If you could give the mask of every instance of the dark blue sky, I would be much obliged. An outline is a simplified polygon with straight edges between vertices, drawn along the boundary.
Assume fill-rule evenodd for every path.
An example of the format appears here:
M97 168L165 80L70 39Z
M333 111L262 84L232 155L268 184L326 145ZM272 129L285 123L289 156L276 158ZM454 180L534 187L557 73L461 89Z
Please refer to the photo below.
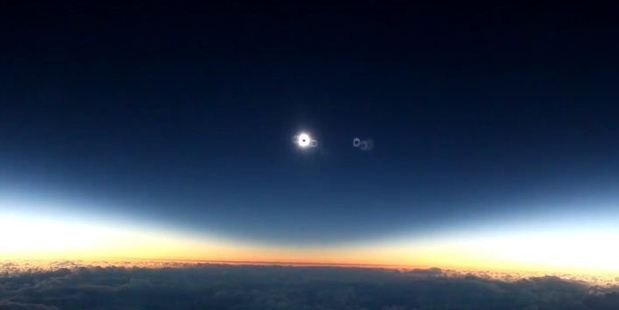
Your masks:
M14 3L0 5L0 181L6 192L43 193L94 203L100 207L83 206L81 211L142 220L192 231L209 231L237 238L283 243L338 242L406 232L438 231L458 225L550 214L561 216L583 213L578 201L617 202L619 139L619 60L619 27L614 9L577 6L509 5L412 5L397 1L378 2L366 1L318 7L305 3L276 2L261 6L233 1L224 6L149 3L141 5L86 4L68 0L62 4ZM320 146L308 152L297 151L290 138L302 129L316 135ZM354 136L371 137L377 146L370 152L361 152L350 145Z

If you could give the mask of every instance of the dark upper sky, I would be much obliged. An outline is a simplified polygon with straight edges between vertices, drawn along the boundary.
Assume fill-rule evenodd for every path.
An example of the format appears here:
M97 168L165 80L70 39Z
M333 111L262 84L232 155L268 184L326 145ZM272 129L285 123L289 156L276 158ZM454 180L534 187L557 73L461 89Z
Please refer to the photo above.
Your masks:
M530 3L479 5L419 5L401 1L362 1L324 6L284 1L262 5L230 1L220 7L199 2L191 5L149 2L137 5L66 1L59 3L8 1L0 5L0 184L6 192L43 193L95 202L99 207L81 207L83 211L144 220L194 231L210 231L233 237L272 242L335 242L376 237L404 231L435 231L461 224L531 216L545 212L561 216L579 213L578 200L617 201L619 138L619 24L616 9ZM308 152L297 151L290 138L300 130L308 130L319 139L319 147ZM373 138L376 147L369 153L353 149L351 142L355 136Z

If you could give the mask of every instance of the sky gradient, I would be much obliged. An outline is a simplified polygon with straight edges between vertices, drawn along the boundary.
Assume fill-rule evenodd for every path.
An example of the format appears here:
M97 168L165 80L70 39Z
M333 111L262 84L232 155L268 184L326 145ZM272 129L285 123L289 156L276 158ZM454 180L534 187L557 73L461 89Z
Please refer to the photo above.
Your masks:
M619 27L611 13L579 7L497 5L476 8L409 5L397 2L376 3L365 1L319 8L302 3L262 7L236 2L221 6L145 5L103 6L70 1L63 5L6 4L0 22L3 46L0 56L0 259L117 257L374 264L523 270L574 271L619 274L619 252L610 245L619 243L619 108L617 104ZM317 138L318 147L301 151L290 141L303 130ZM376 147L366 152L352 146L353 137L372 138Z

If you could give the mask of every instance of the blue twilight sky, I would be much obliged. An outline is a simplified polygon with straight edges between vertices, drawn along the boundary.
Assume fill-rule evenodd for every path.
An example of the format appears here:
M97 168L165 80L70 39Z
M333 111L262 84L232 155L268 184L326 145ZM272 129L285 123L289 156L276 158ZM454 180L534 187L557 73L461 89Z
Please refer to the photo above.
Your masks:
M303 2L258 5L233 1L223 6L150 3L141 5L83 4L80 0L61 4L2 4L0 25L0 197L5 200L30 202L18 205L26 212L36 212L35 205L57 212L148 223L185 231L267 243L300 245L340 243L404 235L425 235L484 226L523 225L529 221L572 222L587 218L607 218L619 215L619 97L618 24L612 11L599 8L503 5L481 6L423 6L394 1L381 2L365 1L319 7ZM307 131L319 140L318 148L300 152L290 140L300 131ZM353 137L372 138L376 147L366 153L352 147Z

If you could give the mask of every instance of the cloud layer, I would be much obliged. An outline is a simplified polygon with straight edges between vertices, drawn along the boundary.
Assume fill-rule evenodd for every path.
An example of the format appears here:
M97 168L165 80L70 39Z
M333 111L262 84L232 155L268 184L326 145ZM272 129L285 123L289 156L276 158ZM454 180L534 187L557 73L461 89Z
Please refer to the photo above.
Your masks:
M0 309L619 309L619 289L592 287L580 282L569 281L554 277L531 278L514 281L503 281L468 275L457 276L449 275L439 269L419 270L405 272L389 270L322 267L241 266L218 265L195 265L170 268L79 267L63 268L52 271L36 271L0 274Z

